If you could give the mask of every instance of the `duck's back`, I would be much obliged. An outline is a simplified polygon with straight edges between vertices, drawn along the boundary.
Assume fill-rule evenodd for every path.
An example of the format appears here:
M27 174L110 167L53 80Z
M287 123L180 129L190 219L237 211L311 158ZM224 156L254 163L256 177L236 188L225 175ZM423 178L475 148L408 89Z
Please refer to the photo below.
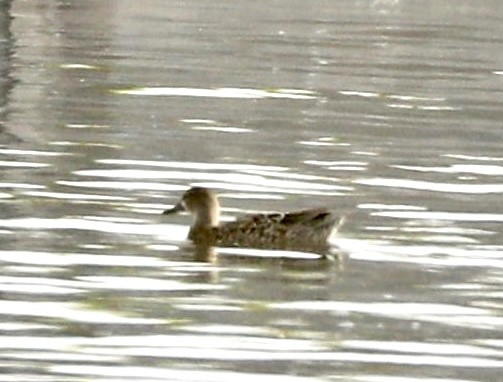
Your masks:
M321 208L287 213L255 214L242 217L233 222L225 223L213 228L216 245L225 246L241 246L263 248L288 249L318 247L326 247L328 238L332 233L340 219L326 209Z

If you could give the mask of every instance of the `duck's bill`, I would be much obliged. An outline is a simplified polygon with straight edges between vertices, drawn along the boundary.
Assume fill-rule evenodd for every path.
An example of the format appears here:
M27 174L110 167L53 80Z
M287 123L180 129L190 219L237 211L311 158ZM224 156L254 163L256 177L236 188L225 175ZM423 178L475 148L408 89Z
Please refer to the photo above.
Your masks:
M162 214L168 215L169 214L176 214L176 213L185 211L185 208L182 203L177 203L173 208L165 210Z

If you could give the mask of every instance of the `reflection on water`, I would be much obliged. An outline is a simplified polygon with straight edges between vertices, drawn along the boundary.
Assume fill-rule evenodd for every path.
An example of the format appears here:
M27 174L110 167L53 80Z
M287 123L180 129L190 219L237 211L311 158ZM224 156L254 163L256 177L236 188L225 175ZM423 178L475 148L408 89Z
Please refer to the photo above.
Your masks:
M365 1L341 3L282 1L267 5L237 1L178 2L93 1L50 3L14 1L0 7L0 59L0 355L1 381L162 381L272 380L277 381L499 381L503 364L502 319L503 247L501 197L503 191L501 85L501 2L443 2ZM327 206L348 217L346 225L330 242L338 256L328 260L315 253L234 248L196 249L186 240L190 217L160 215L190 186L214 187L222 197L224 221L245 213Z
M220 98L239 98L250 99L273 98L282 98L296 100L306 100L315 98L313 93L305 90L291 89L275 89L272 91L251 89L229 88L208 89L186 88L140 88L125 90L113 90L113 93L120 94L144 96L178 96Z

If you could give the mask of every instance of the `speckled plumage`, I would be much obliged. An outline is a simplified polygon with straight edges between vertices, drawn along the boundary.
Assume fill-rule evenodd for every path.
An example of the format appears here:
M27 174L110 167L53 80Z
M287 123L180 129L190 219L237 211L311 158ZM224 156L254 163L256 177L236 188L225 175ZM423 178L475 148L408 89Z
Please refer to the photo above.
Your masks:
M220 207L216 196L210 189L199 187L194 187L185 192L180 202L171 209L164 211L164 215L184 211L190 212L194 217L194 222L189 232L189 239L198 244L212 246L220 246L247 247L269 249L314 249L324 250L329 248L327 241L332 233L342 224L342 220L325 208L312 209L286 213L266 213L247 215L239 218L235 221L219 224L219 213Z

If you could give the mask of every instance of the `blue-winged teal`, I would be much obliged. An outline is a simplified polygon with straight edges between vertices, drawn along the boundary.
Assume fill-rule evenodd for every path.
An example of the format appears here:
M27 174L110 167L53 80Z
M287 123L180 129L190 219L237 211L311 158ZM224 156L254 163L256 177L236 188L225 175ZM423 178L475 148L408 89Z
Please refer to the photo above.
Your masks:
M220 207L217 197L211 190L201 187L194 187L185 192L180 202L170 209L166 210L162 214L169 214L186 211L193 215L194 221L190 229L188 238L198 245L230 247L243 247L275 249L297 249L326 251L329 247L327 241L332 233L342 224L343 220L324 208L312 209L286 213L270 213L247 215L237 219L236 221L219 224Z

